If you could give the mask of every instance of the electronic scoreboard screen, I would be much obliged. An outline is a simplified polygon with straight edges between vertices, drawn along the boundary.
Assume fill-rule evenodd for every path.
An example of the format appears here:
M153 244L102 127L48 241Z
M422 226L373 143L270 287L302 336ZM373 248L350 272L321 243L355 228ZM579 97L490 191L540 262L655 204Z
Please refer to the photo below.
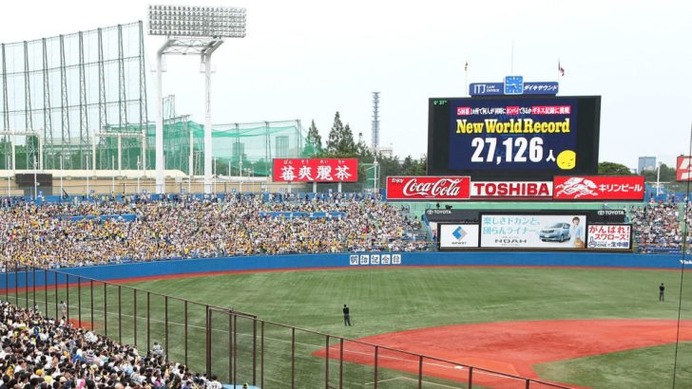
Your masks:
M600 96L572 97L537 96L525 97L430 98L429 106L428 175L469 175L475 179L551 179L556 175L580 175L597 174L600 113Z

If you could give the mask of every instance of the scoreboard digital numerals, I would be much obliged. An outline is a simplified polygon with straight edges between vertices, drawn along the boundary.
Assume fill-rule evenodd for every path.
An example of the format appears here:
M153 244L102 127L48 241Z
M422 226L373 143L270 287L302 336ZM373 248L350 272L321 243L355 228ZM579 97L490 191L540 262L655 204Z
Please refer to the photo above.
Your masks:
M576 174L596 174L598 158L598 130L600 107L600 97L543 97L539 98L511 97L507 98L479 98L447 99L444 106L431 104L429 121L428 175L447 174L470 175L477 179L552 179L553 175Z

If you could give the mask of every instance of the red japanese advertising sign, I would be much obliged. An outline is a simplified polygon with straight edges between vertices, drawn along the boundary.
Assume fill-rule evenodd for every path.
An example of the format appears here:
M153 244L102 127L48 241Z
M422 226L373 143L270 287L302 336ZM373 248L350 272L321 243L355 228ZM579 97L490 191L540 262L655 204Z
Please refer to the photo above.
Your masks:
M676 164L676 181L692 181L692 157L688 156L678 156Z
M589 224L588 229L587 248L597 249L618 250L627 250L631 249L631 233L632 235L631 225Z
M642 201L644 197L645 187L644 176L555 176L553 180L553 200L571 200L584 201L603 200Z
M279 182L358 182L358 160L354 158L346 158L342 159L334 158L321 158L309 159L287 158L275 158L273 161L273 180Z
M407 200L411 201L420 200L458 200L469 199L470 193L470 177L466 176L391 176L387 178L386 188L388 200Z

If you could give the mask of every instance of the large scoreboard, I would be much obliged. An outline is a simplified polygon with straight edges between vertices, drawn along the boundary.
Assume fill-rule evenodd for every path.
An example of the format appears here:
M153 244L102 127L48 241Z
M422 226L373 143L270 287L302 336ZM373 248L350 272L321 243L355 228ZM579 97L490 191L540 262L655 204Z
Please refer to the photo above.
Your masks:
M471 176L477 180L507 179L514 180L539 179L550 179L557 175L592 175L597 173L599 140L600 108L601 96L558 97L552 96L445 98L429 98L428 175L458 175Z

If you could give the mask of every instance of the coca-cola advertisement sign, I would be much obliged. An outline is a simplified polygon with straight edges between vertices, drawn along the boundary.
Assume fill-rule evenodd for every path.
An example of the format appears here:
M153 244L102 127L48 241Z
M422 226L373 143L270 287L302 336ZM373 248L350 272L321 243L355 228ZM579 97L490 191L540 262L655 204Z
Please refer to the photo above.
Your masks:
M458 200L469 199L470 193L470 177L466 176L391 176L387 178L387 200L405 200L409 201L422 200Z

